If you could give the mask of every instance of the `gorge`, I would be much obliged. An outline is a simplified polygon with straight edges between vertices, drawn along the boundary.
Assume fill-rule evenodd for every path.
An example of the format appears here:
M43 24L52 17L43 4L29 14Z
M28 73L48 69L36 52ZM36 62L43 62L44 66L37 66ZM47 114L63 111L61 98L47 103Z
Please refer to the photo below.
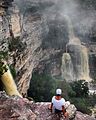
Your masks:
M84 80L88 82L93 81L92 88L96 89L95 85L96 83L96 26L96 20L95 22L96 16L96 6L90 4L92 3L87 3L88 9L84 2L83 6L80 0L71 0L73 1L67 0L53 0L55 1L49 0L1 0L0 3L0 58L5 52L7 57L6 62L14 68L16 73L15 82L17 86L19 93L26 96L27 95L27 91L30 87L30 84L32 80L32 76L33 76L35 72L39 74L46 74L57 80L65 80L69 83L73 81Z

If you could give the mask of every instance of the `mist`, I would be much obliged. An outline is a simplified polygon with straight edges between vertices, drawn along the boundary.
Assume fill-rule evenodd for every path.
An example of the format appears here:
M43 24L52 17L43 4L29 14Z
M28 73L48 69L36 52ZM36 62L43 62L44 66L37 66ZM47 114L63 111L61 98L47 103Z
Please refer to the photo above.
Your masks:
M92 2L89 7L88 5L87 7L87 4L84 8L82 3L81 5L79 1L81 0L59 0L55 2L55 6L53 10L56 11L56 14L60 15L61 19L65 19L63 18L67 19L65 18L66 16L68 20L68 17L72 23L74 30L80 35L86 36L86 34L90 34L91 31L96 23L96 11L92 5ZM51 10L50 11L51 13Z
M96 22L96 11L92 5L93 5L91 2L90 6L86 6L88 5L86 4L85 8L84 5L80 3L80 0L52 0L54 1L50 0L14 0L18 5L23 12L24 12L27 6L31 7L35 6L35 7L37 11L35 12L38 12L46 16L47 18L47 20L58 19L58 18L62 20L67 16L67 18L69 18L72 23L73 28L77 35L80 36L85 36L89 34L90 34L91 28L92 30Z

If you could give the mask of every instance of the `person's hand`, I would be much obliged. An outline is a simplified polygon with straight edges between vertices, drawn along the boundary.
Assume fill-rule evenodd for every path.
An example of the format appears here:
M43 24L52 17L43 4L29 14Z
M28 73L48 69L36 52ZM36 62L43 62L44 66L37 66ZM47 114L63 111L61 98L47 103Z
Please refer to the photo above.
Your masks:
M51 113L52 111L52 109L48 109L50 110Z
M69 116L68 112L65 112L64 115L65 119L66 118Z
M52 113L52 109L50 105L48 108Z

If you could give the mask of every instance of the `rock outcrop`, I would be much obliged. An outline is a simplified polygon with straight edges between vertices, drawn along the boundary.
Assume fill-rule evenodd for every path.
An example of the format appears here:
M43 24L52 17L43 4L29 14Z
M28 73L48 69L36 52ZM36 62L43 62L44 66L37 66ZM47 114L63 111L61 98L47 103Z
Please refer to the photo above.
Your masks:
M35 120L36 116L36 115L31 111L30 106L31 105L33 104L27 100L27 101L18 97L14 96L15 97L11 97L7 96L4 92L0 92L0 120Z
M38 119L42 120L40 119L45 120L53 120L51 119L56 120L60 119L58 117L58 115L55 115L53 110L52 114L49 109L48 111L48 108L50 104L51 103L44 102L46 103L42 102L40 103L39 101L39 103L35 103L33 111L37 116L37 119L40 120ZM69 105L66 110L67 110L67 111L69 114L69 118L72 119L75 117L76 107L73 105ZM62 116L60 117L64 119L64 117Z
M23 98L22 98L15 96L10 97L5 94L5 92L0 92L0 120L61 120L61 119L64 120L64 118L62 117L60 118L58 118L58 115L54 115L56 114L50 112L50 110L48 110L48 107L50 103L35 103L32 101L27 100L29 99ZM94 118L88 115L81 113L77 111L76 110L75 106L74 105L70 105L67 109L68 113L69 111L69 116L71 120L96 120L96 118Z
M57 77L61 78L61 74L62 56L64 52L65 54L66 48L66 44L68 43L69 39L68 23L65 19L65 18L62 14L58 12L58 6L57 4L58 0L51 1L51 0L22 0L1 0L0 3L0 51L3 51L8 52L8 58L7 60L8 64L13 65L16 70L16 83L18 87L19 92L22 94L26 94L29 87L30 81L32 77L33 70L39 72L45 72L53 77ZM76 69L78 68L79 70L80 66L79 64ZM74 63L73 61L74 65L76 60L75 60Z
M74 120L96 120L96 118L93 118L88 115L82 113L77 111L76 114L76 116Z
M42 5L45 6L44 9L49 8L53 5L53 9L55 3L50 1L51 3L50 5L49 2L45 1L44 3L39 4L39 1L35 2L36 1L31 1L30 3L30 0L28 2L26 1L22 2L21 0L22 6L24 5L23 9L15 0L12 4L9 0L9 3L6 2L7 9L6 9L1 6L0 6L3 10L2 14L0 17L0 28L1 26L0 35L0 50L3 51L8 51L8 56L9 56L7 60L8 64L13 65L16 70L17 75L16 80L19 92L22 94L26 94L29 87L31 76L32 78L32 73L33 69L40 71L38 72L43 72L45 71L53 76L57 76L61 74L60 65L61 67L61 65L63 42L65 46L65 42L66 43L68 39L64 39L65 33L63 33L63 29L65 28L65 24L63 18L62 20L58 17L56 22L55 19L56 14L52 13L54 15L53 16L52 20L49 20L47 14L43 13L42 9ZM55 33L53 33L53 28L54 28L54 30L59 32L58 37L55 36ZM51 40L50 36L51 37L53 38ZM8 4L11 3L11 5Z

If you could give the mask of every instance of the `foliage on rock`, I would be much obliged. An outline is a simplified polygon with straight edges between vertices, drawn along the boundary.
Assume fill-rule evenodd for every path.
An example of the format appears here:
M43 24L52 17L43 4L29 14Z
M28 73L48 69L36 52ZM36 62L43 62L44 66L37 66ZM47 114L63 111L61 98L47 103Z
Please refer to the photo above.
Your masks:
M0 78L6 71L7 73L7 67L4 63L4 59L6 59L8 54L7 52L0 51Z

